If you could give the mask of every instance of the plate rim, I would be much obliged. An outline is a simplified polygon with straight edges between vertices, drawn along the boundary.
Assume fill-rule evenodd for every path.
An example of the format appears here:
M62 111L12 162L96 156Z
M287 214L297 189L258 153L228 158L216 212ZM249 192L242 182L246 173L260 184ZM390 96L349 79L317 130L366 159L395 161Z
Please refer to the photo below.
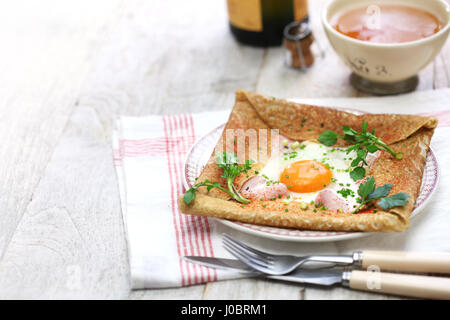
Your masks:
M359 231L348 232L342 231L344 234L325 236L310 237L302 236L293 236L276 234L266 231L256 230L246 226L242 222L212 217L208 217L225 225L236 230L252 235L274 240L294 242L331 242L355 239L369 236L371 235L383 233L384 232L357 232ZM432 156L436 169L436 178L433 185L433 189L429 193L420 206L416 208L411 212L410 221L420 214L427 205L435 193L440 179L440 166L439 161L433 149L430 144L428 153ZM188 160L193 150L198 143L207 136L218 130L219 128L224 127L227 123L223 123L208 132L197 139L187 152L184 159L184 165L183 184L186 189L190 188L186 175L187 170ZM355 113L364 113L359 110L339 108L336 109L346 110ZM320 232L319 230L305 230L303 231ZM262 225L260 227L272 227Z

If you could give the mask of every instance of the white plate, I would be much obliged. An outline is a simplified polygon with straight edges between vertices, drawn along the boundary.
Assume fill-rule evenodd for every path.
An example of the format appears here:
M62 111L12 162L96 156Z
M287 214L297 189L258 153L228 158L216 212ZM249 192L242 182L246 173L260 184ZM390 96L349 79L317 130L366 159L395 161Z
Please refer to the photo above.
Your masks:
M230 227L243 232L267 238L286 241L307 242L324 242L346 240L367 236L374 233L368 232L344 232L324 231L302 230L255 225L222 219L215 219ZM188 153L185 163L184 185L188 190L196 183L195 178L199 176L213 151L223 131L225 124L223 124L197 140ZM437 186L439 178L439 166L435 154L430 147L426 160L421 186L415 206L411 214L411 218L417 216L423 209L431 198Z

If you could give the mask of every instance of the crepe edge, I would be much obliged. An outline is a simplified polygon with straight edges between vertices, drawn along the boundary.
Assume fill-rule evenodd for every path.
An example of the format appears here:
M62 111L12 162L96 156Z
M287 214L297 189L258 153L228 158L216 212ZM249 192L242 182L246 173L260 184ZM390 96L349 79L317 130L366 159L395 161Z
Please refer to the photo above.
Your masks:
M327 212L317 213L311 209L305 210L291 208L288 213L278 210L266 210L262 207L258 208L244 206L234 202L209 196L204 194L198 194L191 204L187 205L184 201L182 195L178 200L178 205L181 212L185 214L204 216L223 219L245 223L275 227L288 228L303 230L328 231L361 232L400 232L409 228L409 220L405 220L399 215L388 212L379 211L375 214L371 213L359 214L344 213L340 214L331 211Z

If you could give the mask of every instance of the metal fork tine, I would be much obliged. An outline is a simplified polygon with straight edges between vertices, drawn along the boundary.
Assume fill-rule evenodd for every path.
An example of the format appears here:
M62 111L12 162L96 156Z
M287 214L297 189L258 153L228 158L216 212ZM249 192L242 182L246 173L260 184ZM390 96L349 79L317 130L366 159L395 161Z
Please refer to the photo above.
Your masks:
M224 248L230 251L231 250L247 261L247 263L254 267L256 265L260 268L267 269L268 267L268 266L258 261L247 255L243 252L238 249L238 248L231 246L228 244L224 244Z
M227 239L232 242L238 245L239 246L244 248L253 253L263 257L265 259L273 259L273 255L261 251L252 247L251 247L244 243L236 239L235 239L229 235L224 233L223 235L223 239Z
M266 268L255 263L246 256L237 251L233 248L227 245L224 245L224 248L230 253L238 259L250 266L256 270L263 272L268 268Z
M246 251L245 248L241 248L241 247L237 245L232 242L230 242L226 239L223 240L223 245L226 246L231 247L239 252L243 255L245 255L248 259L265 267L269 267L270 263L270 262L260 258L261 257L256 256L251 252Z
M240 260L245 263L253 266L253 263L248 259L244 256L242 255L232 248L227 246L224 246L225 249L231 254Z
M234 242L229 240L230 239L224 238L223 239L223 243L226 243L233 246L234 247L238 248L242 251L246 253L248 255L252 257L261 261L265 261L267 260L249 250L244 247L242 247Z

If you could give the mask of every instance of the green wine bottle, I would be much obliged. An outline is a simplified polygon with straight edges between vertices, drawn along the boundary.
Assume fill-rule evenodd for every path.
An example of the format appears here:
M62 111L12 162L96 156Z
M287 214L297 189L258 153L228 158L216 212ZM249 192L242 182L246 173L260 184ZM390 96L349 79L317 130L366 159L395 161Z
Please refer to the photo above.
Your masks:
M283 36L283 30L286 25L291 22L304 20L308 18L307 7L307 0L227 0L229 21L231 32L238 41L245 44L262 47L281 45Z

